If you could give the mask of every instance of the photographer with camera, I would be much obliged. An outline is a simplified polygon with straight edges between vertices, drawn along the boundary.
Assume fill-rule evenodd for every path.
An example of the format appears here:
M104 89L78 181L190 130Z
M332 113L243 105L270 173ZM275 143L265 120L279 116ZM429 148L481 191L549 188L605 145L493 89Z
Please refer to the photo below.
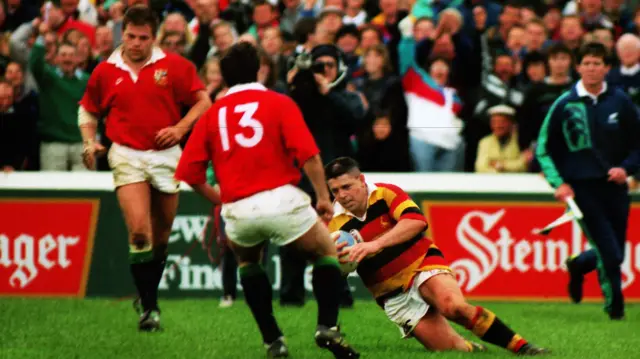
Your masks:
M310 51L302 50L296 57L292 68L287 75L289 94L301 109L304 119L314 138L321 152L323 161L328 162L335 158L343 156L353 156L355 152L351 139L365 124L366 105L358 94L347 90L347 70L342 53L336 46L328 44L314 46ZM289 248L283 247L279 250L283 276L280 297L280 305L302 306L305 300L304 279L306 260L300 253L294 252ZM345 278L343 295L341 299L343 307L352 307L353 298ZM300 183L300 188L307 192L315 202L314 192L307 178L303 177Z

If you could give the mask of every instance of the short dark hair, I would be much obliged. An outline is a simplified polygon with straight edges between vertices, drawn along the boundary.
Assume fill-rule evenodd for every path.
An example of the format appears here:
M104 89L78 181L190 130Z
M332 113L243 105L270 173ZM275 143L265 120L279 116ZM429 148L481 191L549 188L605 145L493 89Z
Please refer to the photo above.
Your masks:
M122 29L126 29L127 25L142 26L149 25L151 28L152 34L154 38L158 30L158 20L154 12L150 8L145 5L138 4L128 8L124 15Z
M580 64L584 58L584 57L589 56L597 57L602 59L606 63L604 64L609 64L609 55L608 51L604 45L600 43L595 42L591 42L586 44L580 49L578 57L578 64Z
M566 54L573 58L573 53L569 47L565 44L562 42L556 42L547 48L547 57L549 58L555 56L559 54Z
M252 1L252 9L255 10L258 6L262 6L267 5L272 10L274 10L274 7L269 1L265 0L256 0Z
M547 60L545 55L540 52L534 51L532 51L525 55L523 61L523 67L526 68L530 65L535 64L541 64L546 65Z
M294 27L294 31L293 35L296 41L300 44L305 44L308 40L309 36L315 33L316 28L317 24L317 20L315 18L305 17L297 21Z
M240 84L255 82L257 81L257 76L260 66L260 60L257 50L252 44L245 42L240 42L230 47L222 56L220 63L221 74L225 83L229 87Z
M340 157L333 160L325 166L325 175L327 180L336 178L348 173L355 171L359 172L360 168L358 163L355 159L348 157Z

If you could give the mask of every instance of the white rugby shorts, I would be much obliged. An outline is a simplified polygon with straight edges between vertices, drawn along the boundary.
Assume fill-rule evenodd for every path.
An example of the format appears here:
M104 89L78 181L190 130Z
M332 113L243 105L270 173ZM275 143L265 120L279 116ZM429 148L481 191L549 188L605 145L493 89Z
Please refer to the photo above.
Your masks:
M397 325L403 338L408 338L419 322L426 314L429 308L429 304L425 301L419 291L419 287L428 280L433 277L440 274L452 274L449 270L443 269L434 269L418 273L413 282L412 286L405 292L390 298L384 302L384 310L388 318Z
M294 241L311 229L313 225L317 223L318 217L316 212L311 205L311 198L300 189L292 185L285 185L274 189L261 192L235 202L222 205L221 215L225 222L225 231L229 240L243 247L253 247L267 240L278 246L284 246Z
M163 150L152 150L144 151L133 149L113 142L108 154L108 161L113 174L115 188L129 184L143 182L148 182L156 189L161 192L168 193L177 193L179 190L179 182L174 177L175 173L182 151L179 145Z

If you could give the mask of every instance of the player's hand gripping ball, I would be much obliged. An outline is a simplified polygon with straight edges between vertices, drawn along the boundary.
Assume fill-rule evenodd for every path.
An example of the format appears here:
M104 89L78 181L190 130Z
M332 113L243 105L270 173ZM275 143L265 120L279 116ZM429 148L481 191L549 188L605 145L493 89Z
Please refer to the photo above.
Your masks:
M340 262L341 269L344 274L347 274L353 272L357 269L358 262L352 261L348 261L349 254L341 255L341 251L363 241L361 235L355 230L348 232L340 230L332 233L331 236L337 246L343 243L347 244L338 249L338 258Z

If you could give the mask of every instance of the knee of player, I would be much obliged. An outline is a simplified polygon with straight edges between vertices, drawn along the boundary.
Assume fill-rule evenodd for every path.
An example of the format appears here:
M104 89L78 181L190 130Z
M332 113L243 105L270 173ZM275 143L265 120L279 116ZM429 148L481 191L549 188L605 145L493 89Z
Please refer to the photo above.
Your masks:
M449 319L456 319L465 317L466 307L470 305L465 301L463 297L453 292L445 292L441 294L437 300L437 308L442 314L444 316Z
M152 243L151 235L142 231L133 231L130 235L130 241L138 250L142 249L146 247L150 247Z

